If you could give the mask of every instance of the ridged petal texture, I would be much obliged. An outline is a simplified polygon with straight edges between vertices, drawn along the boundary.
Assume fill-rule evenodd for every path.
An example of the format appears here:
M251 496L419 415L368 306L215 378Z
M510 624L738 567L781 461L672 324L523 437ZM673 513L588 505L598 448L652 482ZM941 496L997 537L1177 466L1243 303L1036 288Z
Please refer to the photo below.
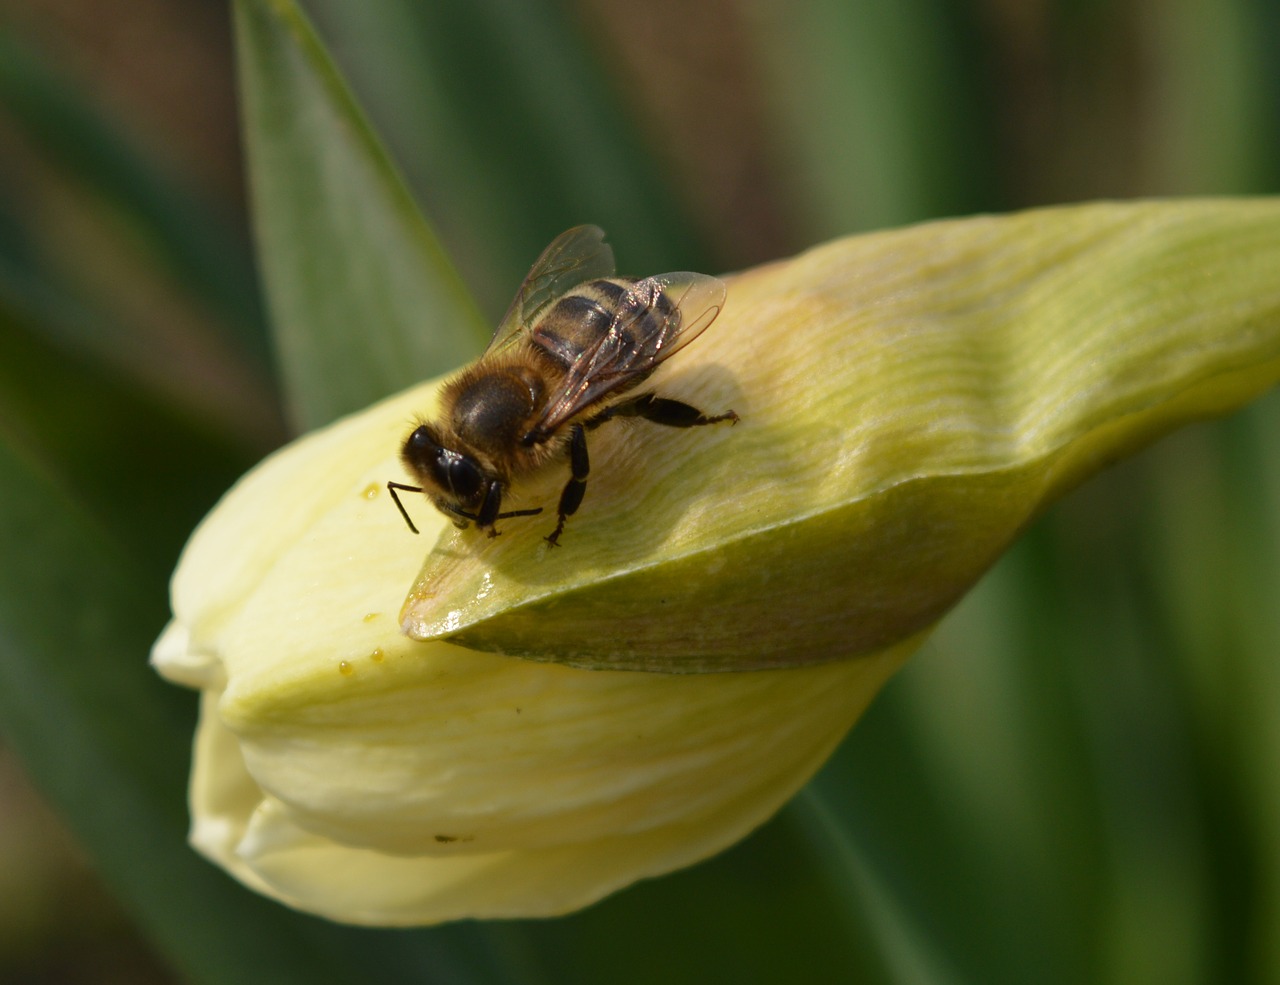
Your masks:
M591 434L592 473L586 500L554 551L542 539L555 517L510 518L498 539L452 528L424 499L408 501L424 536L412 536L384 492L387 479L404 480L396 450L415 420L432 412L435 381L302 438L244 477L194 534L173 581L174 620L152 653L161 674L204 692L192 782L193 844L245 883L304 910L359 924L422 924L462 918L550 915L583 906L634 880L672 870L719 851L765 820L811 776L871 699L945 611L1045 504L1095 470L1184 422L1240 406L1280 375L1280 205L1269 200L1087 206L941 223L841 241L729 279L727 308L710 329L652 379L655 390L714 412L733 406L742 423L679 432L643 422L611 423ZM563 474L523 495L551 507Z
M941 223L843 240L733 278L724 314L654 386L713 413L732 406L743 418L736 427L683 432L637 424L617 440L594 440L587 506L570 521L563 550L547 550L510 522L507 537L476 553L460 537L429 556L404 613L406 630L419 639L448 638L482 649L582 665L690 671L795 665L870 652L934 623L1047 504L1093 471L1187 421L1238 406L1275 380L1280 347L1280 212L1274 200L1082 206Z

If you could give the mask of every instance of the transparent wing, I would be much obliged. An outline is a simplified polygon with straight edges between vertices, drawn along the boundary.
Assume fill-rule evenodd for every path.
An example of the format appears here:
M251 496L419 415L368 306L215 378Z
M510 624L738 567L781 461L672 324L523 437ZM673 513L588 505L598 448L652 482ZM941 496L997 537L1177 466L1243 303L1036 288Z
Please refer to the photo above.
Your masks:
M583 225L571 229L559 235L543 252L530 270L497 328L487 350L492 351L507 344L535 321L540 313L558 298L585 281L612 276L615 272L615 261L611 246L604 241L605 232L595 225Z
M696 338L720 313L727 293L724 283L715 277L691 272L678 272L654 276L637 282L623 298L608 330L581 354L568 369L564 386L548 405L536 429L547 434L583 410L631 384Z

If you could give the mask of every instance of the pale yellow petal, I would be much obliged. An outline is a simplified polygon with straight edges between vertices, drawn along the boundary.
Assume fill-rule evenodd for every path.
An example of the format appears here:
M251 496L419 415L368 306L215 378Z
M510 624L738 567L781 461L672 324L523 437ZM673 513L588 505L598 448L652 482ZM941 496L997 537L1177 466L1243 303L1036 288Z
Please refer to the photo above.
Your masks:
M411 535L384 491L386 478L402 478L395 452L416 411L429 409L431 394L418 391L384 403L274 455L234 489L194 537L175 582L176 621L157 645L156 664L176 679L207 686L193 777L193 844L245 883L300 908L355 922L423 923L464 917L555 913L582 906L638 878L665 872L722 849L768 818L816 769L916 641L873 659L806 669L793 674L753 673L704 677L590 672L410 640L400 632L395 611L443 519L420 498L409 501L427 537ZM286 496L298 488L311 491L299 505Z
M604 674L489 657L480 669L457 666L427 687L399 697L341 698L299 721L235 737L207 704L201 726L193 791L194 843L243 882L299 908L353 923L416 924L464 918L551 915L584 906L639 878L668 872L724 849L770 817L812 774L912 646L883 657L788 672L693 677L626 673ZM424 709L420 716L405 714L415 701Z

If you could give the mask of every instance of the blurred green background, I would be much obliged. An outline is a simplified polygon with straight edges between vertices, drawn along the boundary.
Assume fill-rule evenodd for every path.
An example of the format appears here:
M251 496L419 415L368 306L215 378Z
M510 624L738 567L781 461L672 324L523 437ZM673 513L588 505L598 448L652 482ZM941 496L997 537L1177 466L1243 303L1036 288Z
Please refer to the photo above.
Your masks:
M0 982L467 982L1280 982L1280 402L1273 395L1234 419L1177 434L1084 487L1039 522L889 687L816 781L775 822L719 858L564 919L390 932L336 927L255 898L186 850L184 793L195 698L154 678L144 660L167 615L166 582L187 533L233 479L303 423L334 413L279 383L251 249L227 4L213 0L0 0ZM304 5L486 318L498 317L532 259L557 232L580 221L604 225L626 271L739 269L841 234L937 217L1106 197L1276 192L1280 184L1280 7L1267 0L970 0L638 2L315 0Z

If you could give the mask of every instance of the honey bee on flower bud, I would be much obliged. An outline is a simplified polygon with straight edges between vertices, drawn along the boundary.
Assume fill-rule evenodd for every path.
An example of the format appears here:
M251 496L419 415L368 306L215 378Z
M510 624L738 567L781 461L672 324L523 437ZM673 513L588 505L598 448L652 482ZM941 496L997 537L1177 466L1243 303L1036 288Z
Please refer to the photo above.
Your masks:
M582 504L590 469L586 433L617 417L637 417L665 426L684 428L739 420L732 410L710 416L685 402L635 390L665 361L694 339L719 315L727 292L722 281L707 275L683 271L636 279L615 276L614 256L600 228L588 225L572 228L555 239L533 265L483 355L443 387L437 420L418 424L402 443L401 462L419 486L390 481L387 487L410 529L418 533L397 492L422 492L460 528L474 524L496 537L496 521L542 513L541 507L503 511L503 499L522 481L567 458L570 474L559 499L556 527L545 539L556 547L567 520Z

